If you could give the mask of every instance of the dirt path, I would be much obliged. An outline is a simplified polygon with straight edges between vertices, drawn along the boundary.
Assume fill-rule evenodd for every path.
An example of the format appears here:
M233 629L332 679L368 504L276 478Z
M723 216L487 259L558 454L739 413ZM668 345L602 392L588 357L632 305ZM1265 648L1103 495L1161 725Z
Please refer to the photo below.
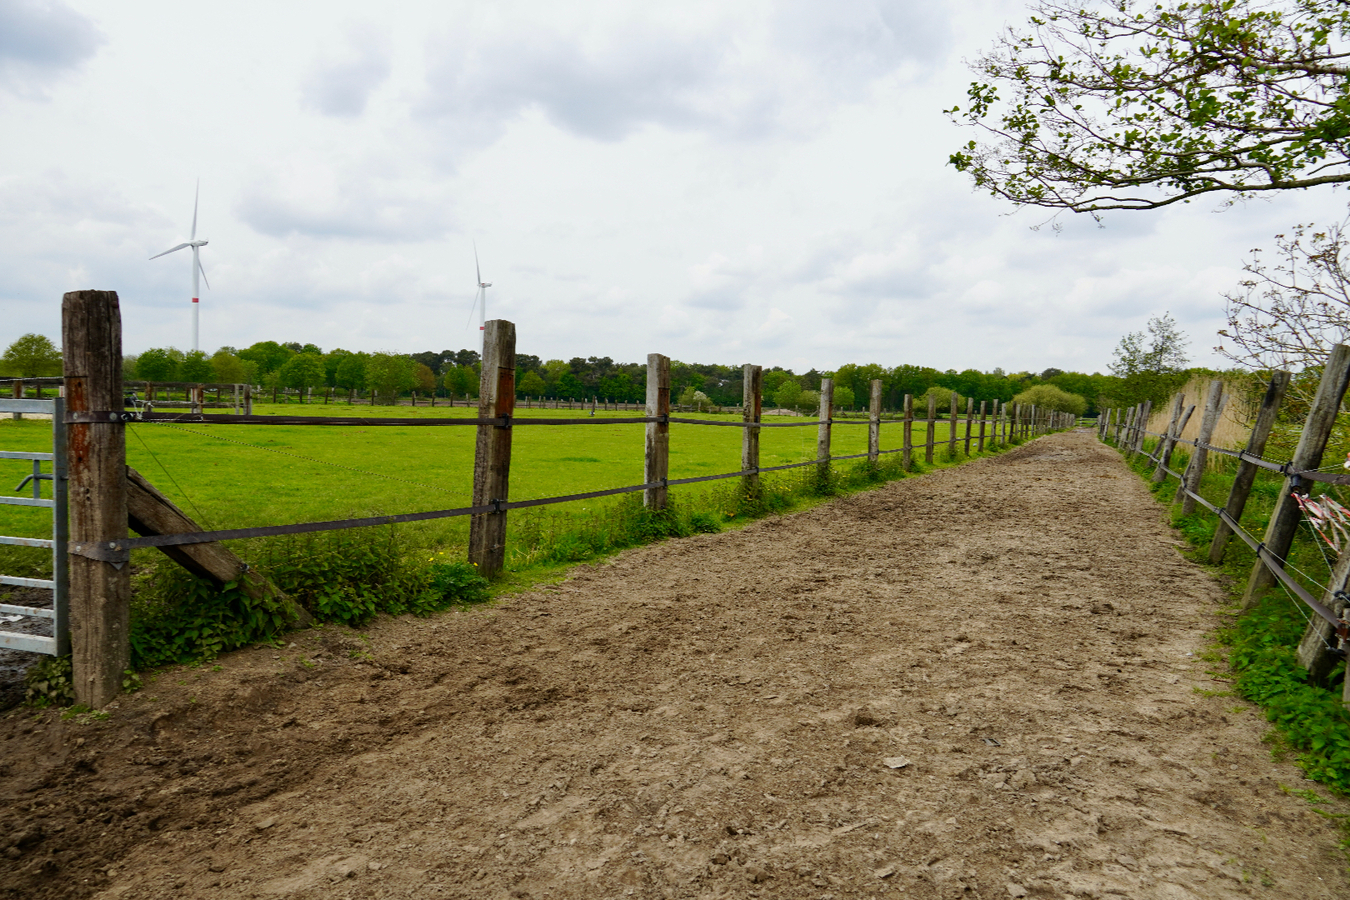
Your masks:
M1217 688L1199 658L1221 594L1205 574L1181 558L1145 487L1088 434L1059 434L1009 453L728 533L645 547L492 609L381 623L364 637L330 628L299 635L292 650L249 650L222 660L222 669L171 672L93 724L22 713L0 721L0 896L137 898L906 897L1346 898L1350 891L1333 826L1279 786L1308 787L1291 765L1271 763L1258 714L1237 700L1198 693Z

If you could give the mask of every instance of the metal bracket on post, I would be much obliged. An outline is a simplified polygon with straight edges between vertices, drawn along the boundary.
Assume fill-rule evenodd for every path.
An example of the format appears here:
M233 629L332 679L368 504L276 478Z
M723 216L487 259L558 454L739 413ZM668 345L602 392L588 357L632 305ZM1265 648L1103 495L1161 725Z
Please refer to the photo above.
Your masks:
M118 424L135 421L138 417L138 413L132 412L106 410L108 411L80 411L67 413L63 422L68 425L79 424L99 424L114 423Z
M101 542L93 543L71 542L67 545L69 553L89 559L110 563L119 569L131 559L129 550L119 548L118 544L110 542L106 543Z

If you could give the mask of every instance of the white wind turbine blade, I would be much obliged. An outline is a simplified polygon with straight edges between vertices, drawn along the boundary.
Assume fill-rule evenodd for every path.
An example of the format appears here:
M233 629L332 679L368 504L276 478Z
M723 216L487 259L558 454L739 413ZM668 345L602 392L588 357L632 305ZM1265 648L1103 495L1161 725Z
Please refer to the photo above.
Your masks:
M161 253L149 258L151 259L158 258L191 246L191 243L180 243L180 244Z
M476 271L476 283L481 290L482 281L481 276L481 268L480 268L478 256L476 248L476 240L474 244L475 261Z
M195 241L198 215L199 187L199 179L194 194L194 212L190 237L190 241Z
M473 316L477 309L479 304L480 296L482 293L482 289L478 288L475 293L474 301L472 305L471 304L470 314L466 322L466 328L471 324Z
M206 285L208 289L210 288L204 268L201 263L199 257L196 259L196 263L201 275L203 281Z

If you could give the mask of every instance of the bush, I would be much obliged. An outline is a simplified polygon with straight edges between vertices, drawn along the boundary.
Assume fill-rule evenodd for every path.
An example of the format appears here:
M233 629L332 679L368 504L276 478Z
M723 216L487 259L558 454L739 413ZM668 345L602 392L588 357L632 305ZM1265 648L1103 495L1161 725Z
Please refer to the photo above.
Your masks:
M1048 384L1039 384L1020 393L1013 398L1012 402L1027 405L1034 405L1039 409L1046 409L1068 413L1081 417L1088 407L1088 400L1080 395L1069 393L1054 385Z

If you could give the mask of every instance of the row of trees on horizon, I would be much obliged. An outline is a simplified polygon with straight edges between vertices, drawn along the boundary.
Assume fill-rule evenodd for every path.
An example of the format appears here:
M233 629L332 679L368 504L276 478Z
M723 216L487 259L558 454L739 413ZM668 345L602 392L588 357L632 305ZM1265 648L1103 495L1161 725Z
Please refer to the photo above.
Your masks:
M1078 414L1094 414L1101 408L1132 405L1148 398L1160 402L1197 370L1184 368L1184 338L1168 317L1151 320L1148 330L1123 337L1110 374L1070 372L1051 367L1039 372L948 370L913 365L847 364L832 372L813 369L801 374L778 366L764 371L765 405L808 412L817 408L821 378L833 378L836 407L847 410L867 406L872 379L882 381L884 408L899 409L906 394L914 395L918 414L926 412L928 393L937 397L939 411L947 412L952 391L975 402L1024 400ZM225 346L211 354L157 347L123 359L127 380L163 382L248 383L265 388L370 393L386 403L415 391L421 396L474 396L479 388L480 355L468 349L406 354L353 352L339 348L327 351L311 343L263 341L241 349ZM636 404L645 401L646 365L593 356L547 360L528 354L517 355L517 383L519 396L581 400L593 397ZM673 395L685 405L737 406L742 399L742 366L672 361ZM0 375L59 375L61 355L49 338L25 334L0 357Z

